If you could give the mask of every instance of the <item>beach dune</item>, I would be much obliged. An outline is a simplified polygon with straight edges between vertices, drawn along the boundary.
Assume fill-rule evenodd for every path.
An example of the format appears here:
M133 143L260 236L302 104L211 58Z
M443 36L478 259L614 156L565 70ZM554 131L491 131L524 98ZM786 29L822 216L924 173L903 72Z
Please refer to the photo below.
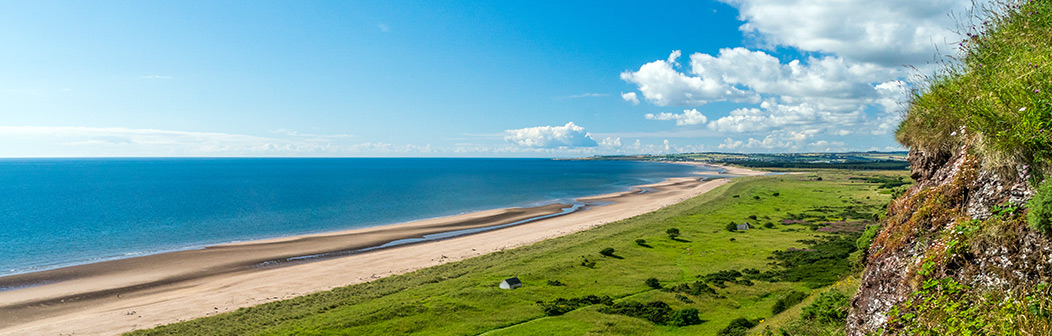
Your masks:
M212 246L203 249L174 252L77 266L0 278L0 288L17 288L0 292L0 335L109 335L212 315L240 308L362 282L524 245L590 228L655 210L701 194L726 183L728 179L703 179L695 177L673 179L660 183L638 187L632 191L578 199L585 204L598 205L561 215L569 205L553 204L529 208L508 208L364 229ZM446 232L503 225L507 227L420 243L374 248L388 243ZM750 175L758 172L736 169L730 173Z

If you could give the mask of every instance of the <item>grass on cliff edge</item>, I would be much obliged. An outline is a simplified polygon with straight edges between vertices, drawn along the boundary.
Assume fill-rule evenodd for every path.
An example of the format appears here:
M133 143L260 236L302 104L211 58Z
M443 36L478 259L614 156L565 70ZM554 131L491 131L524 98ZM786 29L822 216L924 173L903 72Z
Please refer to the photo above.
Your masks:
M1022 165L1032 166L1037 174L1048 173L1052 165L1052 1L1005 1L991 6L973 17L974 26L965 27L968 38L959 44L964 56L960 62L945 64L943 71L924 79L928 89L916 92L910 102L907 114L896 133L898 141L907 147L949 157L949 152L967 143L990 163L1015 170Z
M781 224L787 217L802 218L814 222L839 220L845 207L876 214L891 196L879 192L878 185L848 178L881 174L870 172L823 172L821 182L806 174L782 175L738 179L709 193L663 209L593 229L527 246L283 301L274 302L201 319L130 333L134 335L368 335L416 333L446 335L483 334L501 335L530 334L690 334L713 335L740 316L751 319L769 318L775 301L794 290L813 293L805 283L756 281L750 286L728 283L726 288L716 288L718 295L686 295L692 303L681 301L675 294L644 286L644 279L655 277L667 286L697 281L697 276L723 270L770 269L768 257L775 251L806 246L798 241L824 235L803 224ZM698 308L703 323L684 327L659 325L638 318L600 313L597 306L586 306L559 316L545 316L536 301L579 297L587 295L612 296L617 302L662 300L676 309ZM516 274L525 286L515 290L501 290L497 286L502 279ZM730 221L760 224L746 232L729 232L725 228ZM682 234L674 241L666 235L667 228L678 228ZM611 247L618 258L600 256L599 250ZM593 268L581 266L584 259L596 262ZM551 286L548 281L559 281L565 286ZM637 244L636 239L645 239L647 247ZM774 228L762 228L764 223L774 223Z

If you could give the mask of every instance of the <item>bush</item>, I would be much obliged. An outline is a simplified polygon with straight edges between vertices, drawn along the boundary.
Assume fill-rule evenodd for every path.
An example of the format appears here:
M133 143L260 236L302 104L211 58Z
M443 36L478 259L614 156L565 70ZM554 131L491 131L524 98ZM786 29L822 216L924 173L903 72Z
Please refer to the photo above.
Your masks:
M725 227L727 231L733 232L737 231L737 226L734 222L730 222L730 223L725 226L727 227Z
M638 245L643 246L647 246L647 244L645 240L643 239L636 239L635 242Z
M760 198L760 196L753 196L754 201L755 200L759 200Z
M769 222L764 224L763 225L764 228L768 228L769 229L774 227L774 224Z
M607 314L615 314L628 316L645 319L657 324L669 324L677 326L683 326L701 323L697 310L690 308L679 311L673 311L666 302L659 301L652 301L645 304L632 301L627 301L600 307L599 312Z
M550 286L566 286L561 281L555 280L548 280L547 283Z
M802 292L796 291L792 291L787 295L776 302L772 309L772 314L776 315L794 306L799 303L807 297L807 294Z
M816 321L820 323L829 324L834 323L843 324L847 315L848 297L838 291L833 290L822 293L814 302L803 308L801 316L804 319Z
M612 248L609 247L602 249L599 253L604 256L610 257L614 255L615 250Z
M649 287L657 289L662 288L662 285L661 285L659 280L655 278L651 277L653 278L649 278L644 281L645 285L649 286Z
M679 229L675 228L670 228L666 230L666 234L672 239L676 239L680 234L680 233Z
M589 268L594 268L596 264L596 261L592 260L588 260L587 258L583 258L583 260L580 265Z
M695 302L686 296L680 294L676 294L675 297L678 300L684 303L690 304Z
M880 228L880 225L869 225L859 238L856 241L856 245L859 250L864 251L868 250L873 240L877 234Z
M779 192L778 192L774 192L772 195L776 197L781 195L780 194Z
M1029 211L1027 216L1028 222L1031 227L1044 233L1052 233L1052 183L1046 181L1040 184L1036 193L1028 204Z
M718 335L723 336L745 336L748 329L758 324L754 321L739 317L736 319L731 321L729 325L718 332Z
M687 308L682 310L676 311L672 313L669 319L668 324L675 326L686 326L699 324L702 322L698 314L698 310L694 308Z
M748 217L748 218L753 220L757 220L757 216L755 215L751 215L749 216Z
M542 311L548 316L558 316L587 305L601 304L612 304L612 299L608 296L599 297L595 295L590 295L582 297L567 299L559 298L549 301L537 301L536 303L541 306Z

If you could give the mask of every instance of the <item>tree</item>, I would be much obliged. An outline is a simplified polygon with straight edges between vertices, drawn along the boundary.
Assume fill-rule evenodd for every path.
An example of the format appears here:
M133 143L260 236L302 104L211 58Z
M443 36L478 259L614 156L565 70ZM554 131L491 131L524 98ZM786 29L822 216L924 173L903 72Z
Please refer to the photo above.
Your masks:
M676 228L670 228L666 230L666 234L672 239L676 239L680 234L680 231Z
M733 222L730 222L730 223L726 225L726 230L732 232L737 231L737 224Z
M603 249L599 252L601 255L609 257L614 255L615 250L612 248L608 247Z
M647 245L645 240L643 239L636 239L635 242L636 244L641 246L645 246Z

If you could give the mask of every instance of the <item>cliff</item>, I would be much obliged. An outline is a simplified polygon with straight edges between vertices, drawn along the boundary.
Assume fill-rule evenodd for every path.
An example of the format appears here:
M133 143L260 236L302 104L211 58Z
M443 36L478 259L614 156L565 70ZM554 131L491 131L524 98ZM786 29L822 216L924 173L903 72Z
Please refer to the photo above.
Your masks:
M1049 335L1052 330L1052 299L1049 295L1052 281L1052 247L1047 202L1040 201L1052 193L1044 178L1050 173L1052 107L1052 1L1013 2L987 9L964 43L965 57L928 81L929 87L912 98L906 115L896 134L899 141L910 149L909 160L915 185L889 205L882 229L868 251L861 287L851 302L847 328L847 335L985 335Z

